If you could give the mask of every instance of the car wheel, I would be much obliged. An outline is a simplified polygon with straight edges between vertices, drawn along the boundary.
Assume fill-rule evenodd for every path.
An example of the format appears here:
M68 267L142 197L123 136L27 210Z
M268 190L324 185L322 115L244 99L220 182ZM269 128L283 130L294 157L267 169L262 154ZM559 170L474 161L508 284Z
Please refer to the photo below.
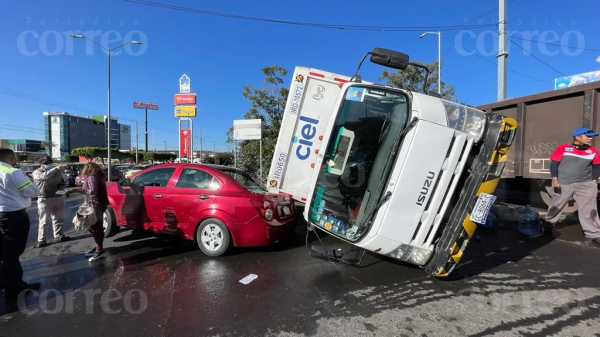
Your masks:
M231 240L229 231L225 224L219 220L210 218L212 219L207 219L201 222L196 233L196 240L199 247L203 253L209 256L215 257L223 255L228 250Z
M111 206L108 206L106 210L103 215L103 221L104 237L107 238L111 237L117 234L119 230L119 226L116 223L116 218L113 210Z

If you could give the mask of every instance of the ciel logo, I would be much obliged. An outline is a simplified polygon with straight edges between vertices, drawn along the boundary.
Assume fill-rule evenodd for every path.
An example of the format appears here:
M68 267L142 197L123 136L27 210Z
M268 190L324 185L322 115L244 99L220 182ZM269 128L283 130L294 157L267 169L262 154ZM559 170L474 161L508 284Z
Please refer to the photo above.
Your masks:
M291 142L299 144L296 149L295 153L297 157L301 160L306 160L310 155L311 151L311 147L313 144L313 139L316 134L316 129L315 125L317 125L319 121L305 116L300 116L299 120L306 123L301 127L300 134L301 138L294 136Z

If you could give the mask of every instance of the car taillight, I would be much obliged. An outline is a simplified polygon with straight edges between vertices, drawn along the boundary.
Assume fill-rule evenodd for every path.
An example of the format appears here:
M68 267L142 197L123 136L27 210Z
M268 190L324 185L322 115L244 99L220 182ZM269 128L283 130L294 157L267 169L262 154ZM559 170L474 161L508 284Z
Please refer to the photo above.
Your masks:
M262 217L268 221L272 220L273 216L273 213L271 203L265 200L255 199L251 199L252 206L253 206Z

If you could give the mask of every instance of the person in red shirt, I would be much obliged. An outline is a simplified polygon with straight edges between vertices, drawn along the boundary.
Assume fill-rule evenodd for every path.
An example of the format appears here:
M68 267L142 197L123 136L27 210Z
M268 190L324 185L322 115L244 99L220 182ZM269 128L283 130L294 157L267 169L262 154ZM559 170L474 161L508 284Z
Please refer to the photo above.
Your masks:
M571 144L563 144L556 148L550 157L551 161L551 168L552 186L555 192L552 198L546 217L546 222L553 226L559 219L563 209L572 197L579 205L579 218L586 240L593 243L600 244L600 220L597 209L597 198L598 190L597 181L600 174L600 155L597 149L591 145L592 139L599 134L588 128L578 128L572 132L574 139Z

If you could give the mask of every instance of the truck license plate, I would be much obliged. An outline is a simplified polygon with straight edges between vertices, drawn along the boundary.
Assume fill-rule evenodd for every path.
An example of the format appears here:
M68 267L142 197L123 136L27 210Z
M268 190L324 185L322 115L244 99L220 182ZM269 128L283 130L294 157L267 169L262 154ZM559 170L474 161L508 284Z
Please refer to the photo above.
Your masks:
M487 218L490 210L496 198L496 196L485 193L481 193L478 198L470 217L470 220L476 223L485 224Z
M284 215L287 216L291 215L291 212L289 207L288 206L284 206L282 210L283 210Z

